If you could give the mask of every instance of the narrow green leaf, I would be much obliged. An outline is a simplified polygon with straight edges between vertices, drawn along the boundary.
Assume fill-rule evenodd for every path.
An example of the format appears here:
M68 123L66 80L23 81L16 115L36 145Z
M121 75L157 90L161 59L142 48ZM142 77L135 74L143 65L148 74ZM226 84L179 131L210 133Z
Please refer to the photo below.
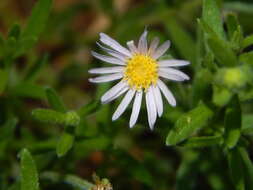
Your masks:
M245 134L253 134L253 114L244 114L246 115L242 115L242 133Z
M44 56L38 59L35 63L29 70L25 77L25 80L28 81L32 81L34 80L38 73L44 65L48 63L48 58L49 58L48 54L45 54Z
M46 97L45 91L44 88L33 83L29 82L21 82L21 83L11 89L12 96L13 95L19 97L30 98L41 99L45 99Z
M248 53L244 53L239 56L239 58L240 62L249 64L252 68L253 66L253 52L246 52Z
M224 39L225 37L220 11L217 5L217 1L215 0L203 0L203 20L208 24L221 39Z
M23 149L21 153L21 190L39 190L39 180L37 171L36 166L31 154L30 153L27 149Z
M13 137L14 131L15 128L18 121L16 118L12 118L8 119L6 123L0 128L0 141L3 140L11 139Z
M247 36L247 37L243 39L242 44L242 48L245 48L251 45L253 45L253 35L251 35Z
M78 115L79 113L80 117L84 117L85 116L93 113L97 111L98 111L98 110L101 106L101 105L100 101L93 101L89 103L88 104L83 106L78 110Z
M166 140L166 144L169 145L174 145L184 140L190 136L198 130L205 126L210 118L213 116L213 112L205 105L201 102L198 106L189 112L180 117L176 122L174 127L169 133Z
M94 188L94 184L91 183L86 180L83 179L77 176L73 175L66 175L66 177L64 179L65 182L75 187L86 190L90 190L93 186Z
M1 69L0 70L0 94L4 91L7 84L8 78L8 73L6 69L5 70Z
M220 145L223 141L223 140L222 136L218 135L216 136L209 136L199 137L195 137L189 138L186 142L182 143L182 146L187 147L194 148L198 148L214 146Z
M52 0L39 0L36 4L32 11L31 15L28 21L28 23L22 35L23 38L28 37L35 37L37 38L44 29L47 21L48 20L52 4Z
M224 122L225 128L225 142L228 148L233 148L237 143L240 137L241 133L241 110L239 101L237 96L234 96L231 100L231 101L226 110L225 119L225 124Z
M61 99L57 94L55 90L52 88L46 88L46 93L48 102L53 109L57 111L65 113L67 110L64 104Z
M244 178L244 170L242 166L243 164L242 157L241 159L240 153L237 148L233 149L228 152L228 160L230 172L231 177L234 184L236 190L243 190L245 189Z
M231 40L233 36L237 29L239 24L237 16L233 13L229 13L226 18L226 23L228 32L228 36Z
M245 148L240 147L239 150L241 156L243 161L244 168L245 180L246 180L245 187L246 187L245 189L249 190L253 190L253 182L252 184L253 178L253 167L252 162L249 157L247 151L246 152Z
M195 63L196 59L196 52L197 48L196 44L193 40L189 33L186 32L175 20L176 19L168 19L167 17L165 23L167 24L165 25L167 30L170 35L172 40L175 45L176 48L182 56L184 58L191 61L193 63Z
M74 135L74 128L72 127L66 127L66 128L62 135L61 136L56 148L56 150L58 157L62 157L63 156L72 148L75 136Z
M249 14L253 14L253 4L251 3L242 2L238 1L234 1L236 2L228 2L224 3L224 8L231 11L239 12Z
M43 31L46 25L47 21L49 17L50 12L52 5L52 0L39 0L36 4L32 11L31 15L28 21L28 23L22 34L22 39L26 39L31 38L38 39L39 36ZM29 44L27 41L27 49L33 46L36 41L29 41Z
M57 124L67 126L76 126L79 124L80 120L80 118L76 112L72 111L65 113L60 112L49 109L36 109L32 111L32 116L36 119L42 122L50 123L53 124Z
M237 58L235 54L231 48L230 44L228 44L225 40L221 39L209 25L202 19L198 20L198 22L200 25L202 29L206 34L206 37L208 45L210 49L215 56L215 57L220 64L226 66L233 66L237 64Z
M65 122L65 116L67 116L63 113L59 112L49 109L36 109L32 111L32 116L36 119L42 122L44 122L52 124L64 124Z
M235 54L230 47L225 41L221 40L218 38L214 36L209 36L207 40L209 46L211 50L214 54L217 60L221 65L228 66L233 66L237 65L237 58Z

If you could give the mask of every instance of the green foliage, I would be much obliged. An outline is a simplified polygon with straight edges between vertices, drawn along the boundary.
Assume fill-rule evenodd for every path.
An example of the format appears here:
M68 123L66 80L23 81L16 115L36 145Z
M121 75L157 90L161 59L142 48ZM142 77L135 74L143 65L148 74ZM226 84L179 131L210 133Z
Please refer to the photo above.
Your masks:
M169 133L166 140L166 144L169 145L175 145L180 142L184 140L190 136L198 130L205 126L210 118L211 118L213 114L211 110L205 105L201 102L198 106L189 112L183 115L176 121L175 126Z
M51 189L74 190L82 189L89 190L98 189L111 190L113 186L118 189L157 189L161 190L174 189L178 190L217 189L253 190L252 140L253 130L253 65L252 4L251 0L239 1L226 0L156 1L107 1L101 0L92 2L79 0L67 1L38 0L33 6L30 1L20 1L1 1L0 11L2 19L0 25L0 176L0 190L28 190ZM190 66L181 68L191 77L189 81L182 83L168 82L168 86L177 101L177 107L170 107L164 99L164 114L157 122L153 132L149 131L144 100L137 124L132 130L128 128L132 105L119 120L112 122L111 117L120 100L104 105L100 101L101 97L114 83L101 84L96 87L88 82L88 68L103 66L89 54L91 50L98 51L95 47L100 32L105 32L124 45L131 40L136 40L147 25L149 42L155 35L162 41L171 40L171 47L161 59L185 59L191 62ZM95 175L91 179L94 172L101 176L108 177L102 179Z
M39 190L39 180L38 173L36 167L36 165L30 153L27 149L23 149L21 153L21 190Z

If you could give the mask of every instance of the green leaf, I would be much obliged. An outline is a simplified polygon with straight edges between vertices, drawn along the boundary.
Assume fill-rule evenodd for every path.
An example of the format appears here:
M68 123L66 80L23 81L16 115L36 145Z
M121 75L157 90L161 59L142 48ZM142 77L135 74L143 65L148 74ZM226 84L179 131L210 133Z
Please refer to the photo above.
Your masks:
M77 176L73 175L66 175L66 177L64 179L65 182L75 187L86 190L90 190L93 186L94 188L94 185L86 180L83 179Z
M61 99L57 94L55 90L52 88L46 88L46 93L48 102L54 110L65 113L67 110L64 104Z
M50 109L36 109L32 111L32 116L36 119L42 122L44 122L54 124L58 124L66 126L76 126L78 125L80 121L80 117L78 116L76 112L72 111L65 113L58 112Z
M203 0L203 10L202 15L203 13L203 19L213 30L219 37L219 38L224 39L225 37L220 11L217 5L217 1L215 0Z
M6 69L2 70L4 69L0 69L0 94L4 91L8 81L8 71Z
M249 14L253 14L253 5L252 3L248 3L242 2L236 1L238 2L228 2L224 3L224 8L231 11L239 12Z
M228 31L228 36L233 47L233 49L238 50L240 50L243 38L243 33L237 17L235 14L231 13L229 13L226 18L226 22Z
M222 144L223 140L222 136L218 135L216 136L209 136L199 137L195 137L189 138L186 142L182 143L182 146L186 147L195 148L200 148L205 147L216 146Z
M32 38L37 40L39 36L43 31L45 27L49 17L50 12L52 5L52 0L39 0L36 4L32 11L31 15L28 21L28 23L21 36L21 39L27 39ZM32 47L36 41L30 40L32 41L27 41L26 48L27 49Z
M242 133L245 134L252 134L253 132L253 114L244 114L246 115L242 115Z
M23 149L21 153L21 190L39 190L39 180L37 171L36 166L31 154L30 153L27 149Z
M230 150L228 153L228 160L230 172L231 177L234 184L236 190L243 190L245 189L244 178L244 170L242 166L243 165L241 156L240 155L240 151L239 153L238 148L237 148Z
M33 81L36 77L38 73L44 65L48 63L48 58L49 58L48 54L45 54L44 56L38 59L35 63L29 70L25 77L25 80L28 81Z
M237 96L234 96L231 100L231 101L226 110L225 119L225 124L224 122L225 128L225 136L224 134L225 143L227 146L227 147L231 149L232 148L236 145L240 137L241 133L241 110L239 101Z
M61 136L56 148L56 150L58 157L62 157L63 156L72 148L75 137L74 134L74 128L72 127L66 127L66 128L62 135Z
M40 99L45 99L46 97L45 91L44 88L33 83L29 82L21 82L21 83L11 89L12 96L13 95L19 97L29 98Z
M213 112L205 105L201 102L198 106L189 112L180 117L176 122L174 127L169 133L166 140L166 144L169 145L175 145L180 142L184 140L190 136L198 130L205 126L210 118L213 116Z
M96 112L101 106L101 105L100 101L93 101L89 103L88 104L83 106L78 110L78 115L79 113L80 117L83 117Z
M171 37L172 41L176 48L182 56L184 58L191 61L193 63L195 63L196 59L196 53L197 47L191 36L185 31L183 27L178 24L175 20L176 19L168 19L167 17L165 23L167 24L165 25L167 30Z
M246 181L245 186L246 188L245 189L249 190L253 190L253 182L252 184L253 178L253 167L252 162L249 157L247 151L246 152L245 148L240 147L239 150L240 154L242 158L244 171L245 181Z
M253 52L249 52L241 54L239 58L240 62L249 64L252 68L253 66Z
M11 139L13 137L14 131L15 128L18 121L16 118L11 118L7 120L7 121L4 125L4 126L0 128L0 141L3 140Z
M237 58L235 54L230 47L225 41L221 40L215 36L209 36L207 40L209 46L211 50L215 56L215 57L220 64L226 66L233 66L237 65Z
M242 48L245 48L251 45L253 45L253 35L251 35L247 36L247 37L243 39L242 44Z
M220 38L210 26L202 19L198 20L198 22L200 25L202 29L206 34L206 39L209 47L212 52L215 56L215 57L220 64L226 66L235 66L237 63L237 58L235 54L231 48L230 44L229 44L224 40Z

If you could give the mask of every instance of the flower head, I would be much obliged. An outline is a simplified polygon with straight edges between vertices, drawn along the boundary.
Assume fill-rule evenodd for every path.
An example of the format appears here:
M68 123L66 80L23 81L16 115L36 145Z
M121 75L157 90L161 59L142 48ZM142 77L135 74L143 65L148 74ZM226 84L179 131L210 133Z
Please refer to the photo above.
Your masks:
M179 70L172 68L183 66L190 64L188 61L171 59L165 60L158 60L170 47L170 41L166 41L161 45L159 47L159 38L155 37L148 46L147 37L147 33L146 29L139 39L138 46L136 46L132 40L127 43L128 48L125 48L116 41L103 33L100 33L100 40L104 45L97 43L100 48L105 51L108 55L103 55L92 51L92 55L98 59L110 64L117 65L116 66L92 69L88 71L93 74L107 74L105 75L94 78L90 78L89 81L95 83L99 83L120 80L119 82L104 94L101 98L102 103L107 103L112 101L124 94L125 96L112 116L112 120L118 119L123 113L131 102L133 99L133 104L132 113L130 119L130 127L132 127L136 124L140 110L143 96L145 96L149 125L152 130L158 116L161 117L163 112L163 102L161 92L164 96L171 106L176 106L176 100L171 92L160 78L176 81L190 80L188 76Z

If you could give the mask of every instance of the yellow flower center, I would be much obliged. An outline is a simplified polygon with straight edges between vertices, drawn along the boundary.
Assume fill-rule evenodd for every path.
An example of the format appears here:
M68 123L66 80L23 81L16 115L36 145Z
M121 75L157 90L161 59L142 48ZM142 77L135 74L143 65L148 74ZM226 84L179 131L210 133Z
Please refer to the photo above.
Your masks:
M147 90L148 87L152 84L156 84L158 77L158 65L156 61L148 55L137 54L130 58L127 62L127 64L126 69L124 73L124 78L128 83L131 88L134 88L138 90L143 89Z

